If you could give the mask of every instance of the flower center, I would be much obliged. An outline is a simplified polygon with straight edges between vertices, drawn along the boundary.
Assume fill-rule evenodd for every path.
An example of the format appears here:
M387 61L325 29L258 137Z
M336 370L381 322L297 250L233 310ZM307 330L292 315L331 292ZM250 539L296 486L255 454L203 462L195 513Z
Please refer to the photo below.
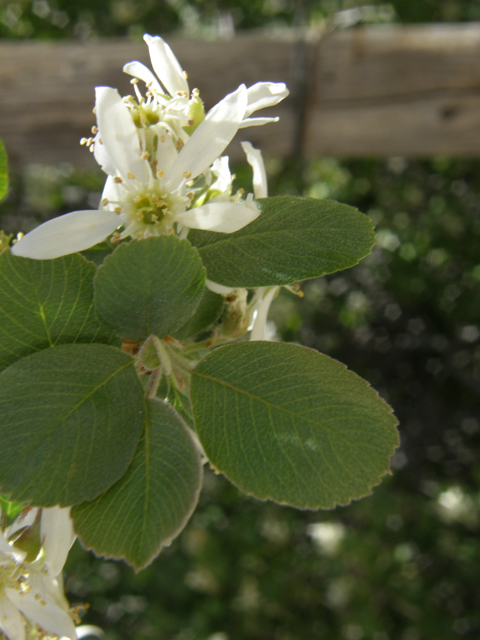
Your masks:
M145 225L153 225L161 222L164 217L168 214L168 203L161 199L154 193L145 193L147 194L136 196L133 200L136 205L136 211L138 220Z
M118 204L125 224L125 230L121 237L133 236L138 237L156 236L172 232L175 214L184 210L189 202L187 198L166 192L158 180L154 185L140 186L133 191L129 191L123 196Z

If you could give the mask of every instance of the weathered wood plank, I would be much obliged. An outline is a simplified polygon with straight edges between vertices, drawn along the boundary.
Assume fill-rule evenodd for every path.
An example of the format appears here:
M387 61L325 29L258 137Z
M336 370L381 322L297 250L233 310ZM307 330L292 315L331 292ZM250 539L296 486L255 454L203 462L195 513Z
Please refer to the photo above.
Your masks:
M242 34L230 41L196 42L172 37L168 41L189 75L191 87L198 86L208 108L244 81L248 85L260 80L284 81L295 91L299 90L298 39L302 39L307 64L303 114L303 147L307 157L318 157L325 154L350 156L375 155L427 156L432 154L477 155L480 149L480 23L406 27L384 26L360 28L334 33L321 41L310 33L267 36L260 33ZM149 63L145 45L118 41L101 41L82 44L72 43L13 42L0 44L0 133L15 164L22 165L31 162L55 163L68 160L79 166L94 166L93 160L78 142L95 122L92 112L95 85L117 86L122 94L130 92L128 78L120 70L124 63L134 59ZM240 137L262 147L266 155L288 155L293 149L299 115L297 94L270 111L281 116L281 124L243 130ZM236 145L230 155L239 155Z
M317 51L314 86L310 98L305 146L308 156L326 154L359 156L363 155L384 156L392 155L425 156L438 154L457 155L478 155L480 151L480 23L402 27L380 26L340 32L322 42Z

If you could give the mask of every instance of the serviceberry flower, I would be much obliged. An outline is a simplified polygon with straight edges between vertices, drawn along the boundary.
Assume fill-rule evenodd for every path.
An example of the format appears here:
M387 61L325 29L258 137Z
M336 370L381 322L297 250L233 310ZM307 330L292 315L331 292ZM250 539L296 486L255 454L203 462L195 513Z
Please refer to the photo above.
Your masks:
M249 117L258 110L275 105L289 94L283 83L260 82L249 88L242 84L222 100L205 115L198 90L190 91L185 74L170 48L161 38L145 35L155 74L138 61L125 64L124 71L133 77L135 97L121 98L117 90L107 87L96 87L96 109L97 123L93 137L83 141L92 150L97 161L108 176L98 210L76 211L46 222L22 238L11 250L15 255L37 259L49 259L87 249L111 236L115 242L129 237L138 238L165 234L177 234L185 238L190 228L231 233L252 222L260 213L251 194L244 199L241 194L233 194L226 168L228 160L221 155L240 128L265 124L278 118ZM254 183L260 184L258 155L246 146L247 158L254 168ZM138 87L140 80L146 84L146 95L142 95Z
M63 591L63 582L61 573L69 550L75 539L69 514L70 510L58 507L39 509L26 507L11 525L0 530L0 631L10 640L22 640L44 637L44 632L76 640L76 632Z

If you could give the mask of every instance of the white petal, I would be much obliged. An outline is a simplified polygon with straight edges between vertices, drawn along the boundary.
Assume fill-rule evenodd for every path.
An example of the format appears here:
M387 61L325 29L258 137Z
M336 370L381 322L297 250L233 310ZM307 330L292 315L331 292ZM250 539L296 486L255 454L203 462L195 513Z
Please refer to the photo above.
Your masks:
M229 160L228 156L222 156L214 161L212 165L212 170L215 175L215 181L212 186L217 190L230 194L232 183L232 175L229 166Z
M100 137L110 160L107 166L101 166L108 174L113 175L111 166L112 162L117 172L125 179L132 173L140 182L148 178L145 163L140 157L142 153L136 127L128 109L117 90L107 87L96 87L96 111L98 128Z
M35 599L35 594L32 590L26 593L21 594L13 589L6 589L5 592L10 600L25 616L45 629L45 630L55 634L60 637L64 636L76 640L76 636L75 627L68 613L56 605L54 601L50 599L43 601L47 603L43 606L39 601Z
M104 144L102 143L101 138L99 133L97 133L94 140L94 149L93 154L95 159L98 164L107 175L116 176L116 167L113 158L109 154Z
M125 64L123 68L124 73L126 73L132 76L141 80L146 84L151 84L153 88L162 93L163 91L156 77L149 68L142 63L137 61L132 61L132 62Z
M248 118L244 119L240 125L240 129L246 128L252 126L262 126L269 123L274 123L279 121L279 117L258 117L254 118Z
M114 177L109 175L106 180L102 194L101 198L101 202L109 201L104 206L102 203L102 210L108 210L113 212L118 203L122 197L125 193L126 189L123 183L116 183Z
M272 287L264 296L258 307L258 310L250 336L250 341L255 340L264 340L266 324L268 313L271 303L279 287Z
M77 638L80 640L85 637L89 637L92 636L100 639L106 636L102 629L96 626L92 625L82 625L76 628Z
M259 210L242 205L230 202L214 202L193 208L188 211L176 215L175 220L188 227L197 229L221 232L226 233L232 233L242 228L254 220L260 214Z
M222 295L229 295L234 289L235 288L225 286L215 282L208 279L206 279L205 284L205 286L215 293Z
M12 548L9 544L2 531L0 531L0 553L5 554L9 554L12 552Z
M159 128L158 145L156 157L157 163L156 167L157 171L163 171L165 176L169 176L173 166L178 156L178 153L174 142L171 135L167 133L163 127Z
M25 640L25 628L24 621L17 608L5 597L0 597L0 630L6 635L9 640Z
M236 91L229 94L209 111L205 119L197 128L180 152L172 170L170 181L172 187L181 181L185 173L189 173L193 179L208 169L215 159L219 157L235 135L243 118L247 103L247 91L245 85L241 85Z
M248 163L250 164L253 170L253 180L254 194L256 198L262 198L267 197L268 194L267 179L265 167L261 151L253 147L251 143L246 141L241 143L242 148L246 155Z
M122 223L117 214L104 210L88 210L74 212L49 220L26 235L11 248L12 254L23 257L42 260L55 258L87 249L104 240Z
M153 68L160 81L165 87L170 95L174 97L177 92L185 92L189 95L189 87L183 70L168 44L166 44L162 38L158 36L152 37L145 33L144 39L148 46L151 60Z
M276 105L282 100L289 95L289 91L284 83L259 82L248 88L248 105L246 110L245 117L249 116L256 110Z
M40 534L45 553L45 560L50 575L54 577L60 574L65 563L68 553L76 538L70 516L70 508L56 507L42 509L40 529Z

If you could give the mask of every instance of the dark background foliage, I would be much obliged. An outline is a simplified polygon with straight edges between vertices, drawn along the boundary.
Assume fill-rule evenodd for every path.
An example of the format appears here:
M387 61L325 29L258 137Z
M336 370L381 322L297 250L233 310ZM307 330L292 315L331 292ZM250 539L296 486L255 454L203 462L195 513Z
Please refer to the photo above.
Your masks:
M480 574L480 410L480 161L442 157L419 161L402 158L356 160L324 158L308 163L268 159L270 195L286 193L336 199L356 206L375 221L379 241L372 254L354 269L303 284L304 299L283 291L272 306L272 335L309 346L336 357L368 380L392 404L399 419L402 444L393 461L393 473L368 498L333 512L301 512L244 497L223 478L208 471L199 508L182 535L149 567L137 575L124 564L94 558L76 545L67 564L66 585L71 603L90 603L83 621L105 628L108 640L314 640L449 640L480 636ZM118 0L107 2L51 0L15 1L0 4L0 37L85 38L100 36L140 37L144 30L163 34L176 30L210 38L218 33L222 19L239 29L318 22L335 11L363 5L332 0L297 3L289 0L221 1L172 0L165 2ZM12 178L12 190L0 207L0 227L13 232L60 213L95 206L104 183L101 173L80 173L69 165L46 167L37 165ZM395 0L365 14L372 20L394 19L400 22L480 19L480 2L455 0ZM251 190L248 166L237 167L238 184Z

